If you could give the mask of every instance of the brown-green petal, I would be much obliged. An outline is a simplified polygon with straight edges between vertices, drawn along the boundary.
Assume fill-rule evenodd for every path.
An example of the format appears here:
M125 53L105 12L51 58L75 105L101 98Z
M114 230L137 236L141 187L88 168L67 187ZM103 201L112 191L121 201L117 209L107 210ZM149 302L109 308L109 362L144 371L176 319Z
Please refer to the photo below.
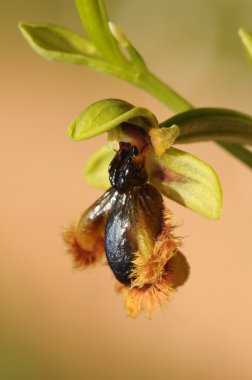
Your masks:
M151 171L150 176L150 182L160 190L163 195L210 219L219 219L221 215L222 201L222 192L220 182L216 173L210 165L196 157L186 152L171 147L167 152L160 157L153 156L150 162Z

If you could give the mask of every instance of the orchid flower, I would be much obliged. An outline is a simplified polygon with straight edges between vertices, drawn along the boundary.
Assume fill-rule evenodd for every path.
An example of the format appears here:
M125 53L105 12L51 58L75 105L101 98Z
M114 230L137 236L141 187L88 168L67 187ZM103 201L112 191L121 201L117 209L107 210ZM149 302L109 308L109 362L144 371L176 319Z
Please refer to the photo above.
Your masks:
M180 134L180 128L174 124L167 128L160 128L156 118L152 112L144 108L136 107L124 101L116 99L109 99L96 102L82 112L72 123L69 128L69 135L72 140L79 141L93 137L105 132L108 132L108 144L97 152L86 165L85 176L90 184L106 189L105 193L83 213L78 223L70 225L63 236L73 259L75 267L84 268L106 259L117 281L117 290L123 294L128 315L135 318L143 311L150 317L159 306L163 307L175 289L186 281L189 273L189 267L184 256L180 251L181 239L174 233L175 227L172 221L172 214L167 208L161 194L209 218L215 219L220 216L221 200L221 190L218 177L210 166L197 158L183 151L171 147Z

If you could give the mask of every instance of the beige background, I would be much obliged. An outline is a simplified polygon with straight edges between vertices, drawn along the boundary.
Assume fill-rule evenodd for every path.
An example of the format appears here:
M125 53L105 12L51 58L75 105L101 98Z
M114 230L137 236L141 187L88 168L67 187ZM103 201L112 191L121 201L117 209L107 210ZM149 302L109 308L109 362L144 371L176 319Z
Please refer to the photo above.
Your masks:
M174 211L176 221L184 223L179 232L185 237L183 251L192 267L190 279L174 298L164 313L159 312L151 322L143 317L133 321L126 317L121 298L115 294L113 277L107 267L100 267L84 272L74 272L71 267L71 260L65 253L61 237L62 229L101 194L100 190L92 189L82 180L83 165L91 153L105 141L105 136L81 143L70 143L66 134L68 123L85 107L98 99L111 97L122 98L137 105L151 108L161 121L172 113L140 90L116 79L94 72L87 68L48 62L35 55L19 34L16 27L18 20L54 22L80 32L82 28L72 1L18 0L8 2L1 0L1 148L1 220L0 257L1 335L0 380L140 379L179 380L202 379L239 379L248 380L252 378L252 308L251 171L212 143L191 145L184 148L211 163L220 176L224 194L223 218L217 222L209 221L167 200L167 205ZM237 27L242 26L252 30L252 4L250 0L233 0L143 1L110 0L106 2L111 18L122 27L142 53L151 68L195 105L228 107L251 113L252 71L245 59L237 34Z

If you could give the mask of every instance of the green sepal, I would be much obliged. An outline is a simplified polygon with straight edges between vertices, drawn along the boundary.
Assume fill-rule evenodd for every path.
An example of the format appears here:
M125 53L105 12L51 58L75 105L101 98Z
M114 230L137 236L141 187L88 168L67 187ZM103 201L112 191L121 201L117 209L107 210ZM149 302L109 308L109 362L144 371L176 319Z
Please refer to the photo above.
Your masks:
M147 109L139 107L135 107L129 103L125 101L117 99L107 99L96 102L80 113L74 120L69 127L68 132L70 139L77 141L85 140L99 135L105 132L107 132L125 122L129 122L143 128L158 127L158 122L154 115Z
M108 171L108 167L114 156L115 152L111 149L104 146L97 150L91 157L86 164L84 170L84 177L88 184L94 187L96 187L104 190L108 189L111 185L110 186Z
M252 33L249 32L241 28L240 30L239 28L239 35L242 41L243 45L245 49L246 54L251 64L252 64Z
M154 156L150 158L150 175L149 180L163 195L171 199L209 219L219 219L221 215L222 201L222 192L220 182L217 175L211 166L198 158L186 152L171 147L167 152L160 157Z
M91 66L94 66L100 62L101 56L94 44L86 38L78 34L64 28L55 25L47 24L31 24L20 22L19 24L19 28L22 34L32 48L41 56L46 59L77 64L87 64Z

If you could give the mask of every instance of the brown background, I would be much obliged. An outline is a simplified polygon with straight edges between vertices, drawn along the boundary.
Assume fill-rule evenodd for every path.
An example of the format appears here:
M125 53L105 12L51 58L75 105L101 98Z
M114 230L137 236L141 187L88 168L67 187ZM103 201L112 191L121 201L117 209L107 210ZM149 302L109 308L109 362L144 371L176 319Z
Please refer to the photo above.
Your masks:
M67 127L76 114L95 100L108 97L122 98L139 106L150 107L160 120L172 115L170 111L142 91L116 79L94 72L87 68L48 62L35 55L19 34L16 24L19 20L56 23L80 32L81 25L72 1L25 0L5 2L1 3L1 160L1 228L0 249L1 341L0 380L79 379L168 379L179 380L202 379L252 379L251 353L252 347L252 311L251 176L251 171L212 143L191 145L184 148L211 163L220 176L224 195L223 218L216 222L209 221L167 200L167 205L174 211L176 221L184 223L179 232L186 237L183 250L191 265L191 277L169 305L164 313L158 313L152 321L142 317L134 321L126 317L121 298L115 294L113 277L107 267L100 267L84 272L74 272L71 267L71 260L65 253L61 237L62 229L101 194L100 190L92 189L82 180L83 165L91 153L105 141L105 136L81 143L71 143L66 136ZM236 30L241 26L252 30L252 3L248 0L192 0L176 2L160 0L150 1L108 0L106 4L111 18L122 27L143 55L151 68L195 105L228 107L251 113L252 71L245 59Z

